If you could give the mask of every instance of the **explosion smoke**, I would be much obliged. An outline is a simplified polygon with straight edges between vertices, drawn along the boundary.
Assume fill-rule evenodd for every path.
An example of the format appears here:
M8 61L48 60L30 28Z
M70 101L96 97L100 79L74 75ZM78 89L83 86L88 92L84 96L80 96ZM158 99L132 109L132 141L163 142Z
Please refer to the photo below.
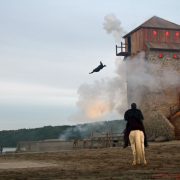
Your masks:
M103 28L105 29L108 34L113 34L114 37L116 42L120 42L122 35L124 32L123 28L121 26L121 21L113 14L108 14L110 15L106 15L104 18Z
M179 85L180 79L179 74L171 67L162 67L162 63L154 63L145 59L145 53L141 52L136 56L127 58L125 62L118 58L116 62L117 66L116 75L114 78L108 79L102 79L95 82L91 84L86 83L81 85L78 90L79 97L77 105L80 111L77 115L73 116L73 121L75 120L79 122L88 122L105 120L109 120L113 117L117 119L122 118L124 113L127 109L128 103L136 102L137 106L141 101L144 92L151 93L158 93L169 87L171 87ZM107 33L113 34L116 39L122 36L123 30L121 23L112 13L104 17L105 21L103 25ZM127 83L131 90L132 90L131 95L132 96L131 101L127 103ZM158 74L159 70L161 72Z
M127 87L126 81L128 81L128 86L130 86L132 90L132 98L130 103L135 102L138 104L142 101L144 89L148 93L157 93L161 92L165 89L175 87L179 85L180 79L179 74L173 68L169 67L161 67L161 64L156 64L149 62L145 59L145 55L142 51L141 53L134 57L130 57L124 61L118 59L116 63L117 63L117 73L115 77L111 79L105 80L103 79L96 81L92 84L82 84L78 90L79 97L77 105L81 111L76 117L78 122L83 121L89 122L90 121L98 121L107 119L109 120L113 113L117 119L121 118L127 108ZM126 79L126 73L129 74ZM160 75L157 74L160 70Z
M118 69L121 73L118 72L116 76L114 78L110 79L103 79L93 82L95 83L89 84L82 84L78 90L79 98L77 104L77 105L81 112L74 117L73 115L73 119L75 118L78 122L83 121L89 122L96 121L115 119L119 119L121 118L120 114L123 114L123 113L127 107L126 92L126 86L125 67L125 63L122 61L118 60L117 63Z
M150 93L163 93L164 90L171 88L178 87L179 85L180 80L179 73L171 66L163 66L163 64L159 62L160 63L154 63L145 59L145 54L146 53L142 52L133 58L131 57L127 58L126 62L128 78L127 77L128 85L131 87L133 96L131 100L137 103L140 103L143 95L142 92L145 90L147 94Z

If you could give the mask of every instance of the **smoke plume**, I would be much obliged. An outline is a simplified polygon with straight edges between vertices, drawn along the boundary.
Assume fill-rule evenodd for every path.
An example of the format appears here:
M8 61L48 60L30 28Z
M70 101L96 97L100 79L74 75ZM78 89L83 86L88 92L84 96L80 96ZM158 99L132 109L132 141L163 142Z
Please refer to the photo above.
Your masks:
M146 60L144 51L133 57L130 57L123 61L119 57L116 61L116 73L114 77L115 78L103 79L96 81L91 84L85 83L79 87L78 92L79 97L77 103L79 111L76 115L73 115L72 120L79 122L86 122L101 121L113 119L118 119L122 118L130 103L135 102L139 104L144 96L144 92L151 93L161 93L165 89L179 86L180 78L178 72L170 66L164 66L163 63L158 63L159 60L157 59L156 63ZM108 34L112 34L116 39L120 37L124 31L121 26L121 22L117 19L115 15L110 14L104 17L104 28ZM132 92L127 89L127 83L129 88ZM130 94L131 99L126 96Z
M102 132L103 130L107 132L111 129L112 125L110 125L106 122L99 122L115 119L119 119L123 117L124 113L128 109L127 102L127 83L131 90L131 98L129 103L136 102L138 106L144 96L143 92L150 93L162 93L165 89L177 87L180 85L180 80L179 73L171 66L164 66L158 58L156 63L146 60L145 53L141 52L137 56L128 58L124 61L117 59L116 64L117 65L116 74L114 78L98 80L91 84L86 83L81 85L78 90L79 98L77 104L79 111L76 115L73 116L73 122L75 119L78 123L83 122L92 122L96 121L97 123L87 125L79 125L73 128L68 129L65 133L60 136L60 139L77 139L90 137L91 132ZM122 132L122 131L125 126L124 121L120 121L121 123L118 122L117 125L120 129L117 130L118 133Z
M143 51L136 56L134 58L130 57L126 59L127 75L128 73L127 79L128 85L132 91L131 94L131 101L138 103L140 103L143 98L143 92L146 92L146 96L149 93L163 93L165 89L166 90L170 88L175 88L179 86L180 84L180 77L178 71L169 64L165 66L163 62L160 61L162 60L157 59L156 62L149 61L145 59L145 54Z
M121 26L121 21L113 14L108 14L110 15L106 15L104 18L103 28L105 29L108 34L112 34L115 39L116 42L120 42L121 38L124 33L124 31L122 27Z
M127 58L125 62L120 59L118 59L116 63L117 64L117 68L115 77L110 79L102 79L95 82L91 84L86 83L81 85L78 90L79 97L78 100L77 105L80 111L76 116L73 116L73 119L75 119L79 122L91 122L96 121L109 120L114 118L118 119L122 118L124 113L128 107L127 102L127 82L129 87L131 90L131 99L128 98L130 101L128 103L136 102L138 106L143 98L144 92L149 93L163 93L164 90L175 87L179 86L180 78L178 72L170 66L162 66L162 63L154 63L145 59L145 53L141 52L136 56Z
M79 125L70 127L63 132L59 137L60 140L67 140L78 139L80 140L85 139L89 139L93 134L93 136L97 134L105 134L109 132L118 133L122 133L125 127L125 121L117 120L113 120L115 121L105 121L101 122L89 123Z
M104 120L117 119L119 119L123 117L121 116L127 107L126 90L125 64L122 60L117 60L117 72L114 78L104 79L99 80L94 82L91 84L86 84L88 83L83 84L79 87L78 92L79 97L77 103L77 105L80 111L77 115L73 116L73 119L77 120L79 122L85 122L83 121L89 122L100 121Z

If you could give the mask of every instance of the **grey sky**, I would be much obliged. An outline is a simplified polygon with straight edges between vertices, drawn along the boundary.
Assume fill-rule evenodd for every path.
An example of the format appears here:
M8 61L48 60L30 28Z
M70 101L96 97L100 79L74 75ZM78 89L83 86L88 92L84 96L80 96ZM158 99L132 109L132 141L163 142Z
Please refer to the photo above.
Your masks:
M131 0L122 1L120 0L113 0L109 1L101 0L24 0L0 0L0 129L12 129L36 127L47 125L55 125L72 124L78 122L73 122L68 118L77 110L76 103L78 98L77 91L80 86L85 83L90 83L102 79L114 77L115 73L115 42L112 36L107 34L103 28L103 22L105 16L112 13L120 20L123 27L127 32L131 30L145 21L155 15L171 21L180 24L180 18L179 14L180 0L150 0L152 1L140 0L135 1ZM100 60L107 64L107 68L100 72L91 76L88 74L94 67L98 65Z

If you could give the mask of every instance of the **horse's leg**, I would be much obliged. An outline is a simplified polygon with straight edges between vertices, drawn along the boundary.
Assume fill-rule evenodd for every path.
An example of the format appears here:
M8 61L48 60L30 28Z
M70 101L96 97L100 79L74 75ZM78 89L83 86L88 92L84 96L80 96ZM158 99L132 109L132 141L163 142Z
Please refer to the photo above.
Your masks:
M135 143L131 145L132 150L133 154L133 161L132 165L136 165L136 150Z
M129 136L129 138L130 142L133 155L133 161L132 165L136 165L136 150L134 138L134 134L132 131Z
M147 162L145 158L145 152L144 148L145 150L144 145L144 134L142 134L141 139L142 152L143 162L145 166L147 163Z
M136 132L135 137L136 151L136 162L137 164L141 164L142 154L141 155L142 150L141 145L141 134L139 130L134 131Z

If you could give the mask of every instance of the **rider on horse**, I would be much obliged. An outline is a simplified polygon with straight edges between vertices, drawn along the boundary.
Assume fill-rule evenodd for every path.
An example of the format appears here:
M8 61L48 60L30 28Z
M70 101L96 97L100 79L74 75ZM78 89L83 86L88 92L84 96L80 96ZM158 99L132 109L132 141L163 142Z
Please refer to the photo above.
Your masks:
M144 118L142 113L141 110L137 109L136 104L134 103L131 104L131 109L130 109L125 112L124 117L125 121L127 121L126 127L124 131L124 146L122 147L126 148L128 146L129 142L129 137L130 131L135 130L139 130L143 131L145 139L144 137L144 144L146 148L148 146L145 130L143 123Z

